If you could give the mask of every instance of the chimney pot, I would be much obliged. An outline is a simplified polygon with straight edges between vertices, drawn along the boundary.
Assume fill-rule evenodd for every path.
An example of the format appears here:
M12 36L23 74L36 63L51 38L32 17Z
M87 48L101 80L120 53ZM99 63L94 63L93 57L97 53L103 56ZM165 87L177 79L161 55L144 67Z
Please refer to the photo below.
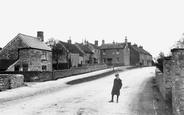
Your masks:
M143 46L140 46L138 47L143 49Z
M44 42L44 38L43 31L37 31L37 37L40 41Z
M132 45L135 46L137 47L137 44Z
M102 40L102 45L105 44L105 40Z
M95 40L95 45L98 46L98 40Z
M69 44L72 44L72 40L70 38L68 41Z

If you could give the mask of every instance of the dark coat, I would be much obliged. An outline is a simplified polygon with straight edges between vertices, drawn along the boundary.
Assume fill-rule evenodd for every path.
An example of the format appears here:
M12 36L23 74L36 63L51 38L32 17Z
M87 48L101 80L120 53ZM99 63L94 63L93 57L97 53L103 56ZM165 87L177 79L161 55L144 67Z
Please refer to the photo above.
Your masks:
M114 82L111 94L114 95L120 95L120 90L122 86L122 84L121 79L116 79L115 77Z

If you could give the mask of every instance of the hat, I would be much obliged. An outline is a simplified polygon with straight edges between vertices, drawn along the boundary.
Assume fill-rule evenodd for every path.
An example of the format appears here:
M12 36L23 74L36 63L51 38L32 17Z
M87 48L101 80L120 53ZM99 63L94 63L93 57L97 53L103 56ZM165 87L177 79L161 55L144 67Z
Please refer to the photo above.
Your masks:
M116 72L115 76L119 76L118 72L117 74Z

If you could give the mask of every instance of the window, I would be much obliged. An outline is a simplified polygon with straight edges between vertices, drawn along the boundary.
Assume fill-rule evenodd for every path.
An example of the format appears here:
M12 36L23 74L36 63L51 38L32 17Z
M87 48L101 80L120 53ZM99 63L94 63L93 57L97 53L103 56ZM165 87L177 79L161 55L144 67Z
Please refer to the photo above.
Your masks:
M15 65L14 71L15 70L16 71L20 71L20 65Z
M106 53L106 50L103 50L103 55L107 54Z
M119 63L119 58L117 58L116 62Z
M23 71L28 71L28 64L23 64Z
M46 71L47 70L47 66L46 65L42 65L42 71Z
M119 54L119 49L117 49L116 52L116 54Z
M103 62L106 63L106 59L104 58L103 57Z
M42 54L41 60L47 60L47 52L43 51Z

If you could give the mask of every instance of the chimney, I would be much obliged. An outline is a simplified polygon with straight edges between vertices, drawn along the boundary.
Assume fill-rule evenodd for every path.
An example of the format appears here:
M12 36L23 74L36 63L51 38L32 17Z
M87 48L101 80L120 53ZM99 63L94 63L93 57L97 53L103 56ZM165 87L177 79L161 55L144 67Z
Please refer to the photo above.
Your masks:
M95 45L98 46L98 40L95 40Z
M127 41L127 36L125 36L125 43L127 43L128 39Z
M139 48L143 49L143 46L139 46Z
M105 44L105 40L102 40L102 45Z
M72 44L71 36L69 36L68 44Z
M137 47L137 44L132 45L135 46Z
M37 31L37 37L40 41L44 42L44 40L43 31Z
M68 41L68 44L72 44L72 40L70 38Z

